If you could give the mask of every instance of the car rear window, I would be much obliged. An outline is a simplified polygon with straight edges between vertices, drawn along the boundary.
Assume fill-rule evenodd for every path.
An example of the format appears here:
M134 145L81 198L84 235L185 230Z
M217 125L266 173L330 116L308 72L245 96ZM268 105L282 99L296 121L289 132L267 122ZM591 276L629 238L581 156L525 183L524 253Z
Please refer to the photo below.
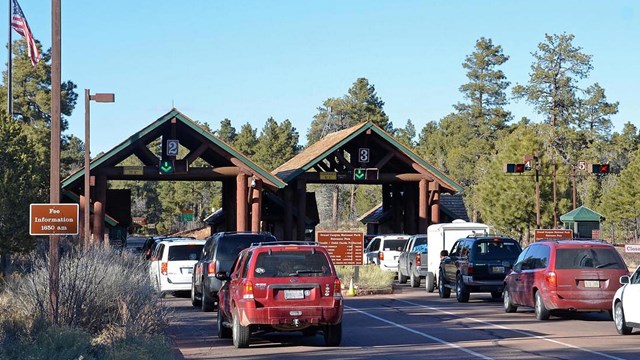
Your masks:
M392 240L384 240L382 246L382 250L387 251L391 250L400 251L403 249L408 240L409 239L396 239Z
M608 269L625 269L625 264L615 249L606 247L591 247L589 248L561 248L557 249L555 267L557 269L583 269L587 268Z
M174 245L169 247L168 260L171 261L194 260L197 260L198 256L202 250L203 245L198 245L194 244L190 245L184 244L186 245Z
M301 276L326 276L331 275L331 268L327 259L324 253L316 251L307 250L305 251L274 251L270 253L266 252L259 253L256 261L256 265L254 269L254 277L278 277Z
M521 251L519 244L513 240L507 239L489 239L485 240L479 240L474 243L475 252L474 257L475 259L490 260L513 259L517 258Z
M427 251L427 237L419 237L415 239L414 244L413 250L416 251Z
M220 260L233 261L240 252L244 249L250 247L252 243L265 242L271 242L276 240L273 237L258 235L235 236L231 235L220 238L216 256Z

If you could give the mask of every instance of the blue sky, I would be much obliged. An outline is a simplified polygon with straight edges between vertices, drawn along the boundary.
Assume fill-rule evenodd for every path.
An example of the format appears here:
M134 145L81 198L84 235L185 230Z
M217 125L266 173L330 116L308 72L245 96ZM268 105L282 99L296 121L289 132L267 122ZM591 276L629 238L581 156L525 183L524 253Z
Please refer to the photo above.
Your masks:
M175 107L194 120L208 123L216 130L222 119L229 118L237 129L247 122L259 131L269 116L280 122L289 119L300 134L300 143L305 145L308 126L325 99L344 96L357 78L366 77L385 103L384 109L396 127L402 127L410 118L419 132L428 121L438 120L452 111L452 105L463 100L458 88L468 80L461 65L480 37L489 38L511 58L502 68L512 84L527 82L532 56L545 34L571 33L575 35L574 44L593 56L594 69L584 86L597 82L605 89L608 101L620 101L619 113L612 118L616 131L627 121L640 125L640 65L640 1L557 0L517 1L349 1L345 0L213 1L62 0L62 80L72 80L78 87L79 102L69 121L69 132L84 140L84 90L116 93L114 104L91 103L91 156L110 149ZM48 49L51 45L51 0L19 0L36 38ZM516 119L527 116L538 122L542 119L525 103L512 101L508 108ZM7 19L7 6L1 6L0 17Z

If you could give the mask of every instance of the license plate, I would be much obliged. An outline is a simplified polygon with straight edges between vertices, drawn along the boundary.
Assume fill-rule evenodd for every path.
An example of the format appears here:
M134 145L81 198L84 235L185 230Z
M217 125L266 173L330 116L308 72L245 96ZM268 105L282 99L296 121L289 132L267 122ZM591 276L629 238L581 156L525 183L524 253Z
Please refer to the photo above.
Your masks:
M193 269L191 268L182 268L182 273L191 274L192 274Z
M584 282L584 286L587 288L599 288L600 286L600 282L596 280L585 280Z
M494 273L504 273L505 271L505 270L504 266L491 266L491 272Z
M304 294L303 290L284 290L284 293L285 299L289 300L292 299L304 299Z

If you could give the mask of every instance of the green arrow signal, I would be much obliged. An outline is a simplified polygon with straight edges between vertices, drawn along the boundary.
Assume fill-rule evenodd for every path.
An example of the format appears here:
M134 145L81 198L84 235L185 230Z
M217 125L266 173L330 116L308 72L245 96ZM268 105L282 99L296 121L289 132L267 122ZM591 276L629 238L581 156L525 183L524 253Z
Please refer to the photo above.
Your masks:
M172 161L168 161L164 160L166 161L161 161L160 170L160 172L164 174L168 174L173 172L173 166L171 162Z
M365 178L365 170L363 169L357 168L359 169L355 169L354 174L354 180L364 180Z

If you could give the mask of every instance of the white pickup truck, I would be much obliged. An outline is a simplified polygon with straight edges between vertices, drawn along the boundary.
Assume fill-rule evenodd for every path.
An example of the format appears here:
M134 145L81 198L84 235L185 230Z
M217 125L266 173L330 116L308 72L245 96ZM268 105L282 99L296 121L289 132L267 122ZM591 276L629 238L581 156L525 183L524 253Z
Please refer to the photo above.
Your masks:
M410 281L410 285L415 288L419 287L422 279L426 278L427 274L427 234L417 234L411 236L399 256L398 261L398 281L402 284L406 283L409 278Z

